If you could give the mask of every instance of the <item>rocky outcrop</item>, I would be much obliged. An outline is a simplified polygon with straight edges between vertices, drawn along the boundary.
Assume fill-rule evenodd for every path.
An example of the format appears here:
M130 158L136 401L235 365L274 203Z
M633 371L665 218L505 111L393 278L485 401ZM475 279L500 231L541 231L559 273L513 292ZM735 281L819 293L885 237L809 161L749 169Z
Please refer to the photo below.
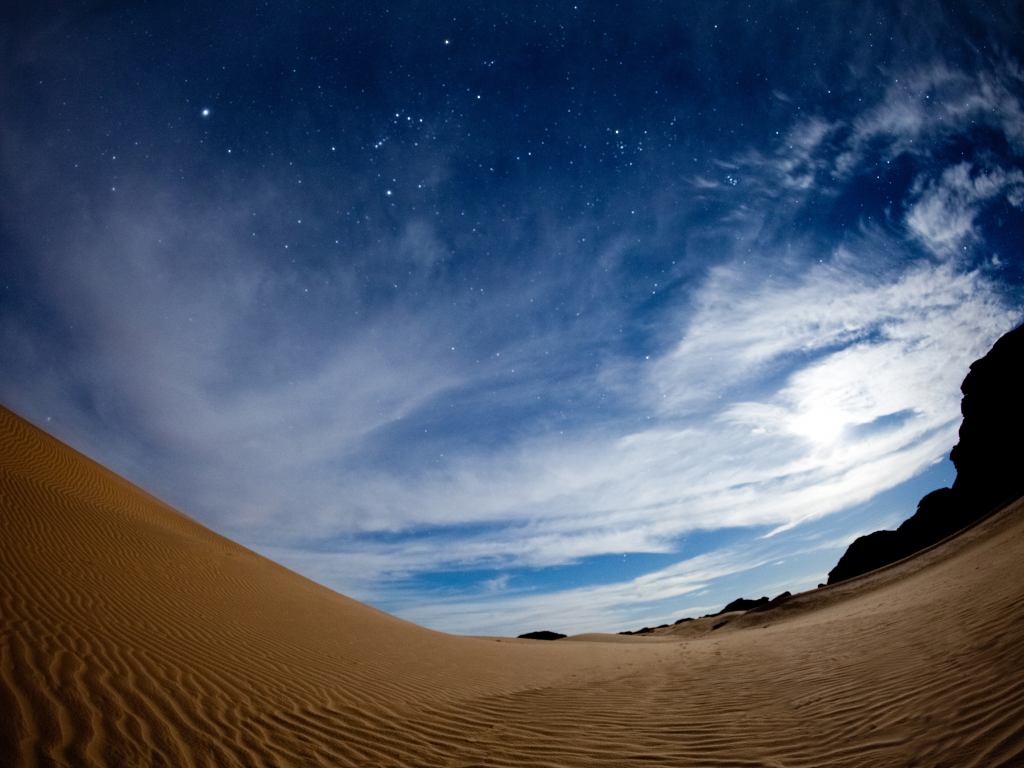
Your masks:
M713 614L707 614L699 618L703 619L712 618L728 613L737 612L747 612L756 613L773 609L792 597L791 592L787 591L770 600L767 596L755 600L739 598L731 602L718 612ZM663 624L656 627L645 627L639 630L618 632L621 635L641 635L654 632L659 629L669 628L669 624ZM684 617L674 622L673 626L697 620L690 617ZM728 623L728 619L711 627L713 631Z
M966 526L976 518L970 512L971 506L957 503L953 489L943 488L927 494L918 504L917 512L895 531L883 530L860 537L854 541L829 575L828 584L833 584L876 569L897 561L938 542Z
M564 638L567 635L549 631L539 631L535 632L532 632L519 635L517 639L553 640Z
M766 596L756 600L740 598L733 601L727 605L714 616L729 612L738 611L746 611L769 603L769 598Z
M741 598L737 599L725 606L722 610L715 614L710 614L702 618L721 615L727 613L741 611L759 612L771 609L784 602L792 596L790 592L787 591L770 600L767 595L755 600Z
M620 635L634 635L647 634L659 629L667 628L669 624L664 624L654 627L643 627L642 629L634 631L627 631L619 632Z
M1024 493L1024 473L1020 470L1024 455L1024 400L1021 396L1021 375L1024 371L1024 325L1000 338L986 356L974 362L961 387L963 394L961 409L964 419L959 432L960 439L949 455L958 472L953 487L933 491L920 500L915 514L893 531L883 530L856 539L829 575L827 584L833 584L893 563L942 540Z
M960 441L951 451L950 457L957 469L953 490L965 503L970 499L981 515L1020 495L1024 489L1024 473L1020 472L1024 456L1024 399L1022 395L1021 377L1024 372L1024 325L1000 338L987 355L971 365L970 370L961 387L964 394L961 407L964 420L959 432Z
M785 591L768 602L749 609L749 613L758 613L771 610L777 607L791 598L792 594L788 591Z

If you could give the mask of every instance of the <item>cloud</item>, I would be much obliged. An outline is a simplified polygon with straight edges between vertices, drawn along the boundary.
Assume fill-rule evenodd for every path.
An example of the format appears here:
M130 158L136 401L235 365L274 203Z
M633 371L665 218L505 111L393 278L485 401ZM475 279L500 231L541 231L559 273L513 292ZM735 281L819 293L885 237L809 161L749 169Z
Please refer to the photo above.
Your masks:
M917 475L950 449L959 423L959 384L970 364L1019 319L982 274L919 261L879 279L870 260L841 254L834 262L744 291L749 275L740 263L717 268L698 294L699 311L689 322L677 347L661 359L648 362L638 394L649 402L652 426L625 434L599 423L586 432L524 440L495 453L455 457L442 467L423 473L345 478L345 502L367 508L372 519L394 521L399 538L385 545L358 539L339 545L339 557L376 551L379 578L404 578L416 572L553 566L608 553L674 551L678 538L692 530L771 525L777 531L859 504Z
M117 228L124 240L101 257L85 253L51 273L53 289L69 320L93 328L90 393L105 421L132 425L175 469L140 471L162 495L251 546L285 546L294 566L303 547L360 564L337 572L337 586L351 592L429 571L558 566L613 552L671 552L690 530L767 526L779 531L860 503L922 471L954 444L959 420L958 386L968 365L1018 319L988 277L947 262L916 261L890 233L864 228L815 257L818 246L792 239L783 248L763 239L752 252L712 268L660 322L659 335L676 341L650 358L603 355L591 374L553 382L548 353L566 350L579 339L544 335L498 348L511 367L539 370L532 380L493 379L500 363L452 362L450 345L438 343L454 327L439 309L410 305L378 306L373 321L343 320L320 335L303 331L318 314L307 308L308 276L277 269L241 250L224 225L202 226L215 258L204 270L178 270L158 242L182 237L176 223L149 221L137 213ZM907 227L916 233L951 205L967 209L998 194L1016 195L1019 172L992 172L984 179L957 165L918 189ZM444 399L456 414L475 401L531 426L482 446L477 437L506 423L463 425L440 437L429 431L446 419L431 414ZM525 410L537 396L561 385L586 404L613 401L609 417L595 409L563 429L551 430L546 413ZM834 126L813 120L792 135L794 156L780 166L786 185L805 190L803 168L825 144ZM415 221L395 236L398 257L429 272L443 260L442 246L428 225ZM500 294L460 319L462 331L500 323ZM353 294L347 274L327 272L333 305ZM260 315L263 302L288 309L278 318ZM978 237L968 216L956 237ZM116 442L104 449L115 459L124 448Z
M820 149L837 127L820 117L816 116L796 123L783 139L777 155L770 164L783 189L790 191L807 191L817 184L820 172L827 167Z
M1020 209L1024 203L1024 173L1018 168L1007 170L1000 167L978 168L966 161L944 169L938 179L919 178L915 183L913 192L917 198L907 213L906 224L910 232L935 255L947 258L958 255L964 250L980 242L980 236L975 227L975 220L983 204L1003 197L1011 205Z
M682 616L694 617L717 611L741 593L750 596L771 589L772 566L787 565L789 560L799 560L802 556L836 551L848 544L848 537L811 540L792 537L785 541L775 539L744 542L694 556L628 580L567 589L544 591L531 588L516 588L514 580L501 577L501 592L495 592L487 581L482 591L450 595L404 590L400 584L389 591L389 608L408 620L427 626L461 634L501 634L514 636L527 631L551 629L570 634L586 632L613 632L666 622ZM777 568L773 571L793 574L792 568ZM329 560L320 565L329 568ZM809 578L819 579L817 572Z
M397 613L407 620L461 634L504 633L513 635L534 629L555 627L564 632L609 631L633 621L645 611L662 610L656 604L702 590L714 580L753 569L770 561L779 554L769 546L726 548L697 556L624 582L545 592L517 589L508 575L482 582L482 592L454 595L432 594L425 600L422 592L403 589L402 584L393 584L386 590L387 597L370 587L364 597L386 599ZM263 553L281 562L301 563L304 572L313 573L324 583L336 582L339 565L345 559L334 556L289 551L281 548L263 548Z
M752 148L732 159L752 197L798 206L814 195L837 195L857 177L875 178L894 169L892 165L901 156L917 159L931 174L944 143L968 143L980 156L966 162L989 163L992 150L985 140L967 139L971 133L988 128L1007 142L1013 155L1024 155L1024 75L1016 61L1002 57L991 66L973 73L960 70L940 62L892 74L878 102L852 115L840 109L830 116L818 113L796 119L788 129L775 137L771 151ZM964 210L968 220L958 219L946 228L930 229L926 220L916 220L926 233L956 235L959 227L970 226L970 210ZM919 218L941 213L942 201L928 197L918 201ZM936 193L949 185L924 174L913 194L920 195L927 187ZM984 184L972 190L959 189L976 203L992 197ZM694 186L710 191L723 186L697 179ZM998 173L998 169L977 167L976 173ZM939 173L946 170L940 161ZM1020 192L1010 192L1016 200Z
M902 154L928 155L944 137L965 132L979 125L992 126L1006 138L1015 154L1024 154L1024 113L1020 93L1024 80L1019 65L1011 59L1001 58L994 66L972 74L951 67L941 62L919 67L894 77L881 101L853 119L849 136L844 143L844 150L836 159L834 175L844 179L863 165L873 152L878 152L880 162L890 161Z

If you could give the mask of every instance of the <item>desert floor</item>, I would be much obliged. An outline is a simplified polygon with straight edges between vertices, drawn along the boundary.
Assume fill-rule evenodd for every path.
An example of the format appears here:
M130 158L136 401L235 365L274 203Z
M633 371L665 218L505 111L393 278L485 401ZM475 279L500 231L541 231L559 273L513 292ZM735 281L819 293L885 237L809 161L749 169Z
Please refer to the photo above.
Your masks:
M588 635L553 642L449 636L412 625L323 588L213 533L13 415L0 408L0 766L808 766L1024 766L1024 503L1019 502L913 558L848 582L797 596L776 610L699 620L644 636Z

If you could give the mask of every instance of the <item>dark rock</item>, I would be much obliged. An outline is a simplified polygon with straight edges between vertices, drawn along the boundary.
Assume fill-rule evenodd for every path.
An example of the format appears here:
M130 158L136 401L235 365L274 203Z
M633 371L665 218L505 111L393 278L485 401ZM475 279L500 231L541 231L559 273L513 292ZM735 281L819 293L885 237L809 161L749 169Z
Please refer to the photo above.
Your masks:
M673 625L678 625L687 622L695 620L692 618L686 617L688 618L682 618L673 623L675 624Z
M1024 430L1024 402L1019 394L1019 377L1024 371L1024 325L1000 338L986 356L973 363L961 387L963 394L961 409L964 419L959 432L960 442L951 450L950 457L957 469L957 477L952 488L937 489L922 498L914 515L902 523L896 531L878 531L855 540L829 575L827 584L834 584L890 564L941 541L1024 493L1024 473L1019 472L1024 456L1024 445L1019 438Z
M713 625L712 630L713 631L727 624L728 622L729 621L724 621L717 624Z
M772 599L771 601L762 604L749 610L749 613L758 613L774 609L791 598L793 596L788 590Z
M928 494L920 500L916 513L900 525L896 532L901 538L906 556L938 542L961 529L980 517L977 511L983 508L986 512L990 509L987 504L982 507L957 498L962 495L950 488L942 488Z
M718 615L729 612L738 611L746 611L766 604L770 601L767 595L757 600L752 600L740 598L730 603L717 613L711 615Z
M636 631L626 631L617 633L623 635L635 635L651 633L658 629L666 628L670 626L669 624L663 624L656 627L645 627ZM678 624L684 621L691 621L694 619L681 619L675 623Z
M566 635L548 631L539 631L535 632L532 632L521 635L517 637L523 639L548 640L555 640L566 637Z
M952 449L950 457L957 469L957 477L952 489L961 500L973 502L977 518L1021 494L1024 481L1020 469L1023 450L1019 438L1024 427L1024 408L1020 394L1020 377L1024 369L1024 325L1000 338L986 356L971 365L970 370L961 387L964 396L960 405L964 420L959 431L959 443Z
M850 545L833 570L829 572L827 584L834 584L884 566L902 558L903 549L900 543L898 534L894 531L882 530L858 538Z

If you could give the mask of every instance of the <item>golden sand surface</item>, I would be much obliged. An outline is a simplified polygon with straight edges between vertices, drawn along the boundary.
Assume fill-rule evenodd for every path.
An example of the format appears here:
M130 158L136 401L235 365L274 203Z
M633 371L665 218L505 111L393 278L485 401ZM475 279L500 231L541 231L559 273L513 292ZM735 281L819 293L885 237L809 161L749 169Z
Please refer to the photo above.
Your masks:
M0 407L0 766L774 766L1024 766L1024 503L1019 502L921 554L854 580L800 595L772 611L701 619L644 636L585 635L553 642L451 636L419 627L332 592L212 532Z

